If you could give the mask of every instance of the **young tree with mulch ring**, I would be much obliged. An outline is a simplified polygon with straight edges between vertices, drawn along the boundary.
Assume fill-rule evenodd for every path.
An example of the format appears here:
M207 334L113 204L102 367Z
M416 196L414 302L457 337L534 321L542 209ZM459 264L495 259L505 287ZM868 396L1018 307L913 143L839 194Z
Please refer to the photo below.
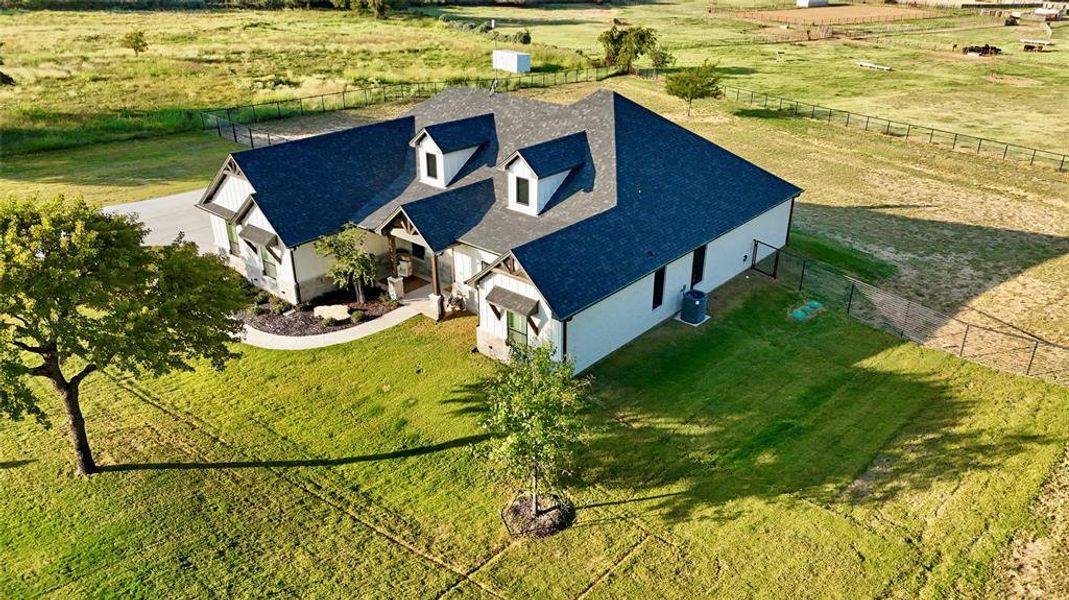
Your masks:
M363 285L373 285L378 277L378 268L374 255L367 251L364 244L366 236L364 231L349 223L338 233L322 238L315 242L314 248L317 253L335 259L325 275L340 287L353 289L358 302L365 303Z
M207 360L217 369L234 356L229 344L243 326L233 315L248 303L237 274L217 257L200 255L195 245L178 239L164 247L142 246L148 229L128 216L108 215L81 202L66 201L61 196L49 202L9 199L0 202L0 412L17 421L28 415L49 426L40 395L27 381L35 377L47 379L63 401L76 458L76 473L86 476L97 471L88 439L80 403L81 384L92 374L105 369L130 376L158 376L177 370L192 370L191 361Z
M690 116L692 104L695 99L710 98L718 98L722 96L723 92L720 82L720 76L715 73L716 63L711 64L706 61L700 66L686 68L666 78L666 92L670 95L683 99L687 104L687 115Z
M530 481L530 491L517 496L506 510L505 515L513 532L536 536L547 535L569 526L574 515L574 509L558 495L547 493L542 490L543 485L552 485L568 472L583 430L580 414L590 380L574 377L574 366L571 360L555 361L553 345L546 344L538 347L513 346L508 363L501 366L487 385L488 411L481 424L492 436L487 454L494 465L506 476ZM555 500L546 512L540 509Z

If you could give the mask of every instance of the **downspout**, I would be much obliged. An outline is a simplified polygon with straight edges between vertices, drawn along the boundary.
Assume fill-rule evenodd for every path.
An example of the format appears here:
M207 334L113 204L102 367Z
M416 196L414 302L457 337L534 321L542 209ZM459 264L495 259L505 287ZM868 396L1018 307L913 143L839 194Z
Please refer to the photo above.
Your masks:
M562 360L567 359L568 351L568 323L572 320L572 316L562 321Z
M793 219L793 214L796 202L797 196L791 198L791 205L789 213L788 224L784 245L785 248L789 244Z
M300 285L295 265L295 261L294 257L295 249L290 250L290 255L291 271L293 275L295 296L295 304L299 304L302 302Z

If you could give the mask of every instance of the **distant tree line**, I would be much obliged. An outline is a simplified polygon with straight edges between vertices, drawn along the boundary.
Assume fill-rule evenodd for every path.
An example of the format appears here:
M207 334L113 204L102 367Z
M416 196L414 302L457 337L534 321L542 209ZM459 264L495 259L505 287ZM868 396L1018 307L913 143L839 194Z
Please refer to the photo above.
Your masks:
M377 15L385 15L389 9L397 9L409 6L445 6L452 5L485 4L485 0L479 2L423 0L354 0L340 0L0 0L0 8L13 9L125 9L185 10L231 8L246 8L261 9L284 8L329 9L351 10L360 9L369 11ZM494 2L503 5L513 6L519 4L544 4L544 0L503 1ZM553 0L554 3L565 2L579 2L585 0Z

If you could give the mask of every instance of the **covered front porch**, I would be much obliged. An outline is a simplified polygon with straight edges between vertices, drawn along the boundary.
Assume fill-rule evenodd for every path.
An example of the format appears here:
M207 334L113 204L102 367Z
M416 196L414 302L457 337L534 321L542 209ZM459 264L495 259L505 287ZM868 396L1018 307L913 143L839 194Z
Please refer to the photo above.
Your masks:
M404 304L411 304L418 307L420 311L435 320L443 320L447 309L446 299L451 295L454 281L453 252L448 248L436 252L404 214L400 213L377 232L386 239L388 249L383 270L386 274L384 282L390 297Z

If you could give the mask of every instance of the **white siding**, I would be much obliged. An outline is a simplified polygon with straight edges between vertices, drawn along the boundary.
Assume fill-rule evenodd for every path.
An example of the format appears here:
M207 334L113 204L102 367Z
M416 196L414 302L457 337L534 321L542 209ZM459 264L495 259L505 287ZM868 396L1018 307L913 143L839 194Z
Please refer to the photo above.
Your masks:
M237 211L248 197L254 191L251 185L243 179L232 175L227 175L214 194L208 201L232 211ZM224 252L228 252L229 245L226 233L225 220L211 215L210 219L213 235L213 240L216 246Z
M417 166L421 182L441 188L445 188L444 171L442 152L428 135L424 135L417 146ZM437 176L433 178L429 177L426 172L426 161L425 157L429 153L437 156Z
M453 180L479 147L475 146L474 147L463 149L445 154L444 157L444 170L443 168L444 181L446 185Z
M453 247L454 290L458 291L464 296L466 310L477 313L478 294L475 286L467 286L465 282L483 269L484 264L489 264L497 260L498 255L466 245L460 244Z
M496 286L539 301L538 312L533 318L540 331L537 336L529 328L528 333L530 345L538 345L550 341L559 352L562 344L559 327L555 327L556 322L552 320L545 302L540 293L529 282L501 273L491 273L479 282L479 299L483 298ZM492 356L503 358L507 356L505 341L507 334L506 316L503 311L499 319L487 302L480 302L478 309L479 320L478 329L478 338L481 351Z
M664 302L658 309L652 309L652 301L654 274L650 273L638 281L587 308L574 316L567 326L567 353L574 358L576 370L583 370L679 311L682 294L689 288L693 253L688 253L667 265L664 289ZM754 238L779 247L785 243L791 208L791 200L772 209L709 243L707 249L703 281L694 287L709 292L750 267Z
M571 171L567 170L542 178L537 176L522 157L517 157L508 165L508 207L519 212L535 216L542 212L554 194ZM521 177L529 180L529 188L530 206L524 206L515 202L516 196L516 177Z

